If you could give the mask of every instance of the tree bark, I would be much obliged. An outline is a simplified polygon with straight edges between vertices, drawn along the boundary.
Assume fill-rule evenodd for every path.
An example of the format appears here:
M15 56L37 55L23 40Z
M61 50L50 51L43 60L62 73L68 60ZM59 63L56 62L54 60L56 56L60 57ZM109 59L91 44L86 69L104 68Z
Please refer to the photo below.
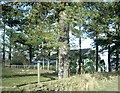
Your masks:
M42 60L42 69L44 70L45 69L45 65L44 60L45 62L44 57L43 55Z
M111 54L110 49L110 45L108 45L108 71L111 72L111 65L110 58Z
M49 50L48 57L48 63L47 70L50 70L50 52Z
M116 50L116 71L118 71L119 59L119 44L116 44L116 46L118 46ZM119 17L118 28L117 32L117 36L120 37L120 23L119 23L120 21L120 17L118 16ZM119 42L118 40L117 42Z
M45 61L44 63L45 58L43 57L45 57L44 53L43 42L42 43L42 51L41 49L42 57L42 68L44 71L45 67Z
M96 72L98 72L98 36L96 34Z
M120 53L119 47L116 49L116 71L118 71L119 59L119 51ZM120 10L118 13L118 18L119 18L118 23L118 27L117 34L119 38L120 36ZM119 45L120 44L117 45L118 47Z
M69 75L69 51L68 47L69 49L68 43L69 45L69 27L67 21L66 23L67 19L66 21L67 17L67 15L64 10L66 9L62 9L59 13L59 18L60 16L59 21L59 22L61 29L60 29L64 34L65 32L65 36L62 36L60 39L61 42L65 42L66 40L67 44L65 44L65 45L60 47L59 50L59 68L58 71L59 69L58 74L59 79L68 77ZM65 3L64 4L65 6Z
M68 55L66 55L64 61L64 78L68 78L69 76L69 62Z
M81 64L82 60L81 53L81 36L79 39L79 47L80 45L79 54L79 62L78 60L79 64L78 74L81 74Z
M117 49L116 52L116 71L118 71L119 59L119 49Z
M30 44L29 49L29 66L32 62L32 46Z
M9 54L9 59L11 62L11 45L10 43Z
M11 51L12 53L11 48L12 50L11 46L11 42L10 41L9 52L9 65L11 68Z
M64 51L66 54L65 53L63 58L64 64L64 78L68 78L70 73L69 72L69 65L70 61L70 57L69 53L70 55L69 51L69 47L67 46L66 46Z
M58 78L61 79L63 78L63 74L64 70L62 69L64 69L64 65L62 56L61 52L63 51L59 48L58 56L59 60L58 73Z
M2 62L3 64L2 65L4 68L5 64L5 29L6 31L5 27L5 23L4 22L4 26L3 39L3 47L2 51L3 49L3 55Z
M70 52L69 54L70 50L69 39L69 23L66 24L67 28L63 29L66 31L66 35L67 39L66 38L67 44L65 48L66 55L65 53L64 55L65 59L64 60L64 78L70 77L69 76L70 72L69 74L69 70L70 56Z
M59 51L57 48L56 60L56 73L58 70L58 62L59 62L58 58L59 54L58 55Z

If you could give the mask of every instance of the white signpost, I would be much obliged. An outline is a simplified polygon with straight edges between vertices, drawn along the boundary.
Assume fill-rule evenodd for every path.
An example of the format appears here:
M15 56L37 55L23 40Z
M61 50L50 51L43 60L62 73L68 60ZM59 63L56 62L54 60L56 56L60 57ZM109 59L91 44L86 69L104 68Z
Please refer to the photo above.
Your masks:
M37 66L38 74L38 84L40 84L40 62L37 62Z

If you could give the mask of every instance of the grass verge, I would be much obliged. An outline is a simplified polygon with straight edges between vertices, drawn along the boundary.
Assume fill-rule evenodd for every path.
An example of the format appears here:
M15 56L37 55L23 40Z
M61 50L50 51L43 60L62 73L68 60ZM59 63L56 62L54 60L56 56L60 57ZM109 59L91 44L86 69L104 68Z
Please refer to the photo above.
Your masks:
M21 86L26 84L37 83L37 77L38 79L37 74L37 70L28 70L18 69L4 68L6 69L2 69L2 87L9 87L20 86L21 84ZM53 71L41 70L40 74L41 72L40 80L41 82L48 81L52 80L57 79L56 74L55 75Z

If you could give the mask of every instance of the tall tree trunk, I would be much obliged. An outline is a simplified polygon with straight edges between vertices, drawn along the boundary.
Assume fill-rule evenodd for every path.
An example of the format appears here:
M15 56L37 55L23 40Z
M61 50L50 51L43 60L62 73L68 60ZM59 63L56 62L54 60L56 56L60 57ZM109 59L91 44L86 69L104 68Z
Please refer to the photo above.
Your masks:
M9 52L9 65L11 68L11 48L12 50L11 46L11 42L10 41Z
M50 52L49 50L48 57L48 63L47 70L50 70Z
M57 48L56 59L56 73L58 70L58 65L59 59L58 61L59 57L58 59L59 53L58 55L59 51Z
M4 64L2 64L4 68L5 64L5 29L6 31L5 27L5 23L4 22L4 26L3 39L3 50L2 48L3 54L2 63Z
M118 71L119 59L119 49L116 49L116 71Z
M12 55L11 57L12 53L12 45L11 40L13 33L14 32L10 32L9 41L10 45L9 43L9 55L10 67L11 65ZM14 29L13 27L12 29Z
M56 73L58 70L58 60L56 60ZM56 59L57 59L57 58L56 57Z
M65 71L64 68L64 60L65 56L64 58L65 48L64 50L65 44L64 46L60 46L59 49L59 65L58 74L58 78L61 79L63 78L65 73L63 72ZM64 32L65 29L64 24L65 26L65 22L63 18L64 18L63 14L64 10L61 10L59 13L59 19L58 17L60 26L61 28L60 29L64 34L65 30ZM60 37L60 42L64 42L66 40L64 38L66 37Z
M61 79L63 78L63 74L64 70L62 69L64 69L64 65L62 55L62 51L59 47L58 57L59 61L58 72L58 78Z
M29 49L29 66L32 62L32 46L30 44Z
M64 78L70 77L69 76L70 72L69 74L69 70L70 56L70 52L69 54L70 50L69 39L69 26L70 26L68 22L66 25L68 27L64 29L66 31L66 35L67 39L66 38L67 44L65 48L66 55L65 53L64 57L65 55L64 64Z
M60 10L59 15L59 22L61 29L60 27L61 32L62 30L64 34L65 32L65 36L61 37L60 40L61 42L65 42L66 40L67 44L65 44L65 45L60 47L59 50L59 70L58 68L59 72L58 70L58 76L60 79L66 77L68 77L69 73L69 51L68 47L69 49L68 44L68 39L69 41L68 36L69 36L68 33L69 35L68 25L66 21L67 21L66 18L67 20L67 15L64 10L66 9L64 8ZM64 5L66 4L65 2Z
M78 60L79 64L78 74L81 74L81 64L82 60L81 53L81 36L79 38L79 48L80 46L79 53L79 62ZM79 35L81 35L80 33L79 31Z
M81 74L81 64L82 60L81 55L81 47L79 50L79 65L78 74Z
M9 60L11 64L11 54L12 50L11 52L12 49L11 40L8 41L10 42L9 49ZM11 37L12 33L11 32L10 39L11 39L12 35Z
M119 54L120 50L119 47L116 49L116 71L118 71L119 59ZM117 32L117 36L120 37L120 11L119 9L118 16L118 30L116 30ZM115 46L119 46L120 45L118 44Z
M45 60L43 55L42 60L42 68L44 71L45 67L45 61L44 63Z
M98 35L96 33L96 72L98 72Z
M42 43L42 51L41 49L42 57L42 68L44 71L45 67L45 61L44 63L45 59L44 56L45 58L43 46L43 41Z
M68 55L64 55L65 59L64 60L64 78L70 77L69 76L69 60Z
M110 53L111 49L110 51L110 45L108 45L108 71L111 72L111 64L110 60L111 52Z
M9 52L9 59L11 62L11 45L10 43Z

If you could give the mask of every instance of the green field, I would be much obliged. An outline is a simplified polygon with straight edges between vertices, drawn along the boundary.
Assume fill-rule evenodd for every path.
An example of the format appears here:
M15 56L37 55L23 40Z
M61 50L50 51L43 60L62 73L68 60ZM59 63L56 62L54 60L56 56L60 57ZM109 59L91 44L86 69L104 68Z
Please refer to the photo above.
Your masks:
M2 70L2 86L5 87L6 87L21 86L27 84L33 83L37 83L37 70L30 70L16 69L15 69L6 68ZM42 70L40 73L41 74L40 79L41 82L53 80L58 78L56 76L53 72L53 71Z
M59 80L57 78L57 73L56 73L52 71L42 70L41 73L40 79L41 83L39 85L37 82L37 71L35 70L31 70L13 69L7 68L2 70L2 84L3 90L7 90L14 89L11 91L15 90L24 91L40 91L38 90L45 91L78 91L118 91L118 74L114 73L101 73L87 74L75 75L68 78L63 79Z

